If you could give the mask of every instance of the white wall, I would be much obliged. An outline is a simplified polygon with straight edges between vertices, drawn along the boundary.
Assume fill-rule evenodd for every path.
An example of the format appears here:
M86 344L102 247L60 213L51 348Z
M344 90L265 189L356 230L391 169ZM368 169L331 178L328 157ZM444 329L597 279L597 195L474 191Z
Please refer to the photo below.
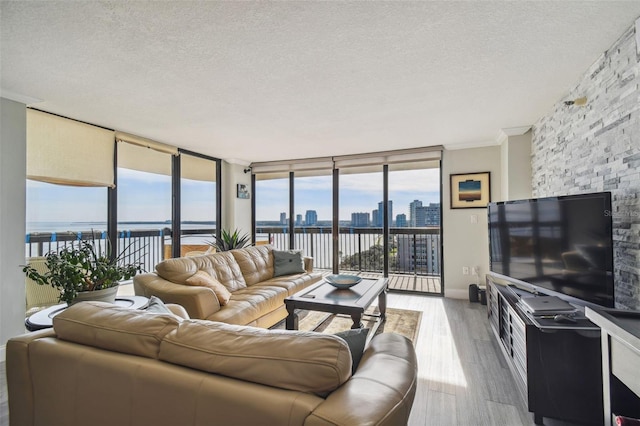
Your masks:
M463 265L472 268L478 265L480 278L488 272L489 259L488 244L488 225L486 208L476 209L450 209L450 174L462 173L491 172L491 201L497 200L501 193L501 146L493 146L480 148L444 151L442 163L443 173L443 203L442 234L444 249L444 284L446 297L464 299L468 298L468 285L474 283L478 283L479 278L474 275L463 275L462 271Z
M239 164L233 164L222 160L222 178L223 182L222 191L222 200L223 212L222 229L232 230L237 228L241 230L241 233L251 233L251 199L241 199L237 198L237 184L246 184L249 188L251 184L251 174L243 171L247 166ZM251 193L251 198L255 195Z
M491 201L501 201L531 198L532 191L531 182L532 171L531 164L531 145L532 131L527 131L524 135L508 136L501 144L502 182L501 195L497 194Z
M1 98L0 105L0 269L0 359L4 360L6 342L9 338L25 332L24 322L25 314L25 279L20 267L25 261L24 241L25 235L26 163L26 108L24 104Z

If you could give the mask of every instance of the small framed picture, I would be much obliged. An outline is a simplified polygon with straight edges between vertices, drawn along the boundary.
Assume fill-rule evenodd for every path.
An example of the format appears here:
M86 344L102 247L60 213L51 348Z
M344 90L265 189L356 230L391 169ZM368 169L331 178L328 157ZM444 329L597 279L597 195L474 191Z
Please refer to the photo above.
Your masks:
M490 200L490 172L483 172L479 173L459 174L450 174L451 209L470 208L486 208Z
M250 198L250 194L249 190L248 185L244 184L237 184L237 198L245 199L249 199Z

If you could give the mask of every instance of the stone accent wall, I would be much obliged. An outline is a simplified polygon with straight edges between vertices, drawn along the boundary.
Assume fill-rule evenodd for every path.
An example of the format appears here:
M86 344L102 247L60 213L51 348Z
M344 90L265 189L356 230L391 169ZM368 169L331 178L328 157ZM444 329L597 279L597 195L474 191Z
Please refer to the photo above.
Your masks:
M637 46L636 35L636 26L633 26L589 68L566 98L557 103L551 112L542 118L533 126L532 147L532 190L534 197L538 197L606 191L611 191L613 202L612 214L614 230L614 255L616 307L640 310L640 50ZM587 96L587 105L565 105L565 101L572 100Z

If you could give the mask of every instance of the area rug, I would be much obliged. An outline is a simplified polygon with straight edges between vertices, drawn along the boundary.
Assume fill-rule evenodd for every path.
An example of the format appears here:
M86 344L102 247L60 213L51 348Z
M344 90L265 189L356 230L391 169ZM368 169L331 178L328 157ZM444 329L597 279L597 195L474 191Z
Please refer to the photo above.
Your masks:
M400 334L406 337L415 343L418 335L422 312L416 311L391 308L387 308L386 313L386 320L376 329L376 334L387 332L392 332ZM306 331L314 330L320 332L330 334L350 329L353 323L351 317L346 315L338 315L321 312L311 311L302 311L298 313L299 319L299 329ZM365 312L362 321L364 328L373 328L375 323L378 319L369 315L379 315L377 308L371 308ZM272 328L286 328L283 321Z

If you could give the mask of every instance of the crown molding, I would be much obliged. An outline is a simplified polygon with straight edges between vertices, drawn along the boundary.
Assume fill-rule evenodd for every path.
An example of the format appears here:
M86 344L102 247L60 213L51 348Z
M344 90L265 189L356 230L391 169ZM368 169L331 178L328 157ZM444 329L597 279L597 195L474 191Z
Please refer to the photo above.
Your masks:
M43 100L14 92L0 87L0 97L17 102L27 105L29 105L44 102Z

